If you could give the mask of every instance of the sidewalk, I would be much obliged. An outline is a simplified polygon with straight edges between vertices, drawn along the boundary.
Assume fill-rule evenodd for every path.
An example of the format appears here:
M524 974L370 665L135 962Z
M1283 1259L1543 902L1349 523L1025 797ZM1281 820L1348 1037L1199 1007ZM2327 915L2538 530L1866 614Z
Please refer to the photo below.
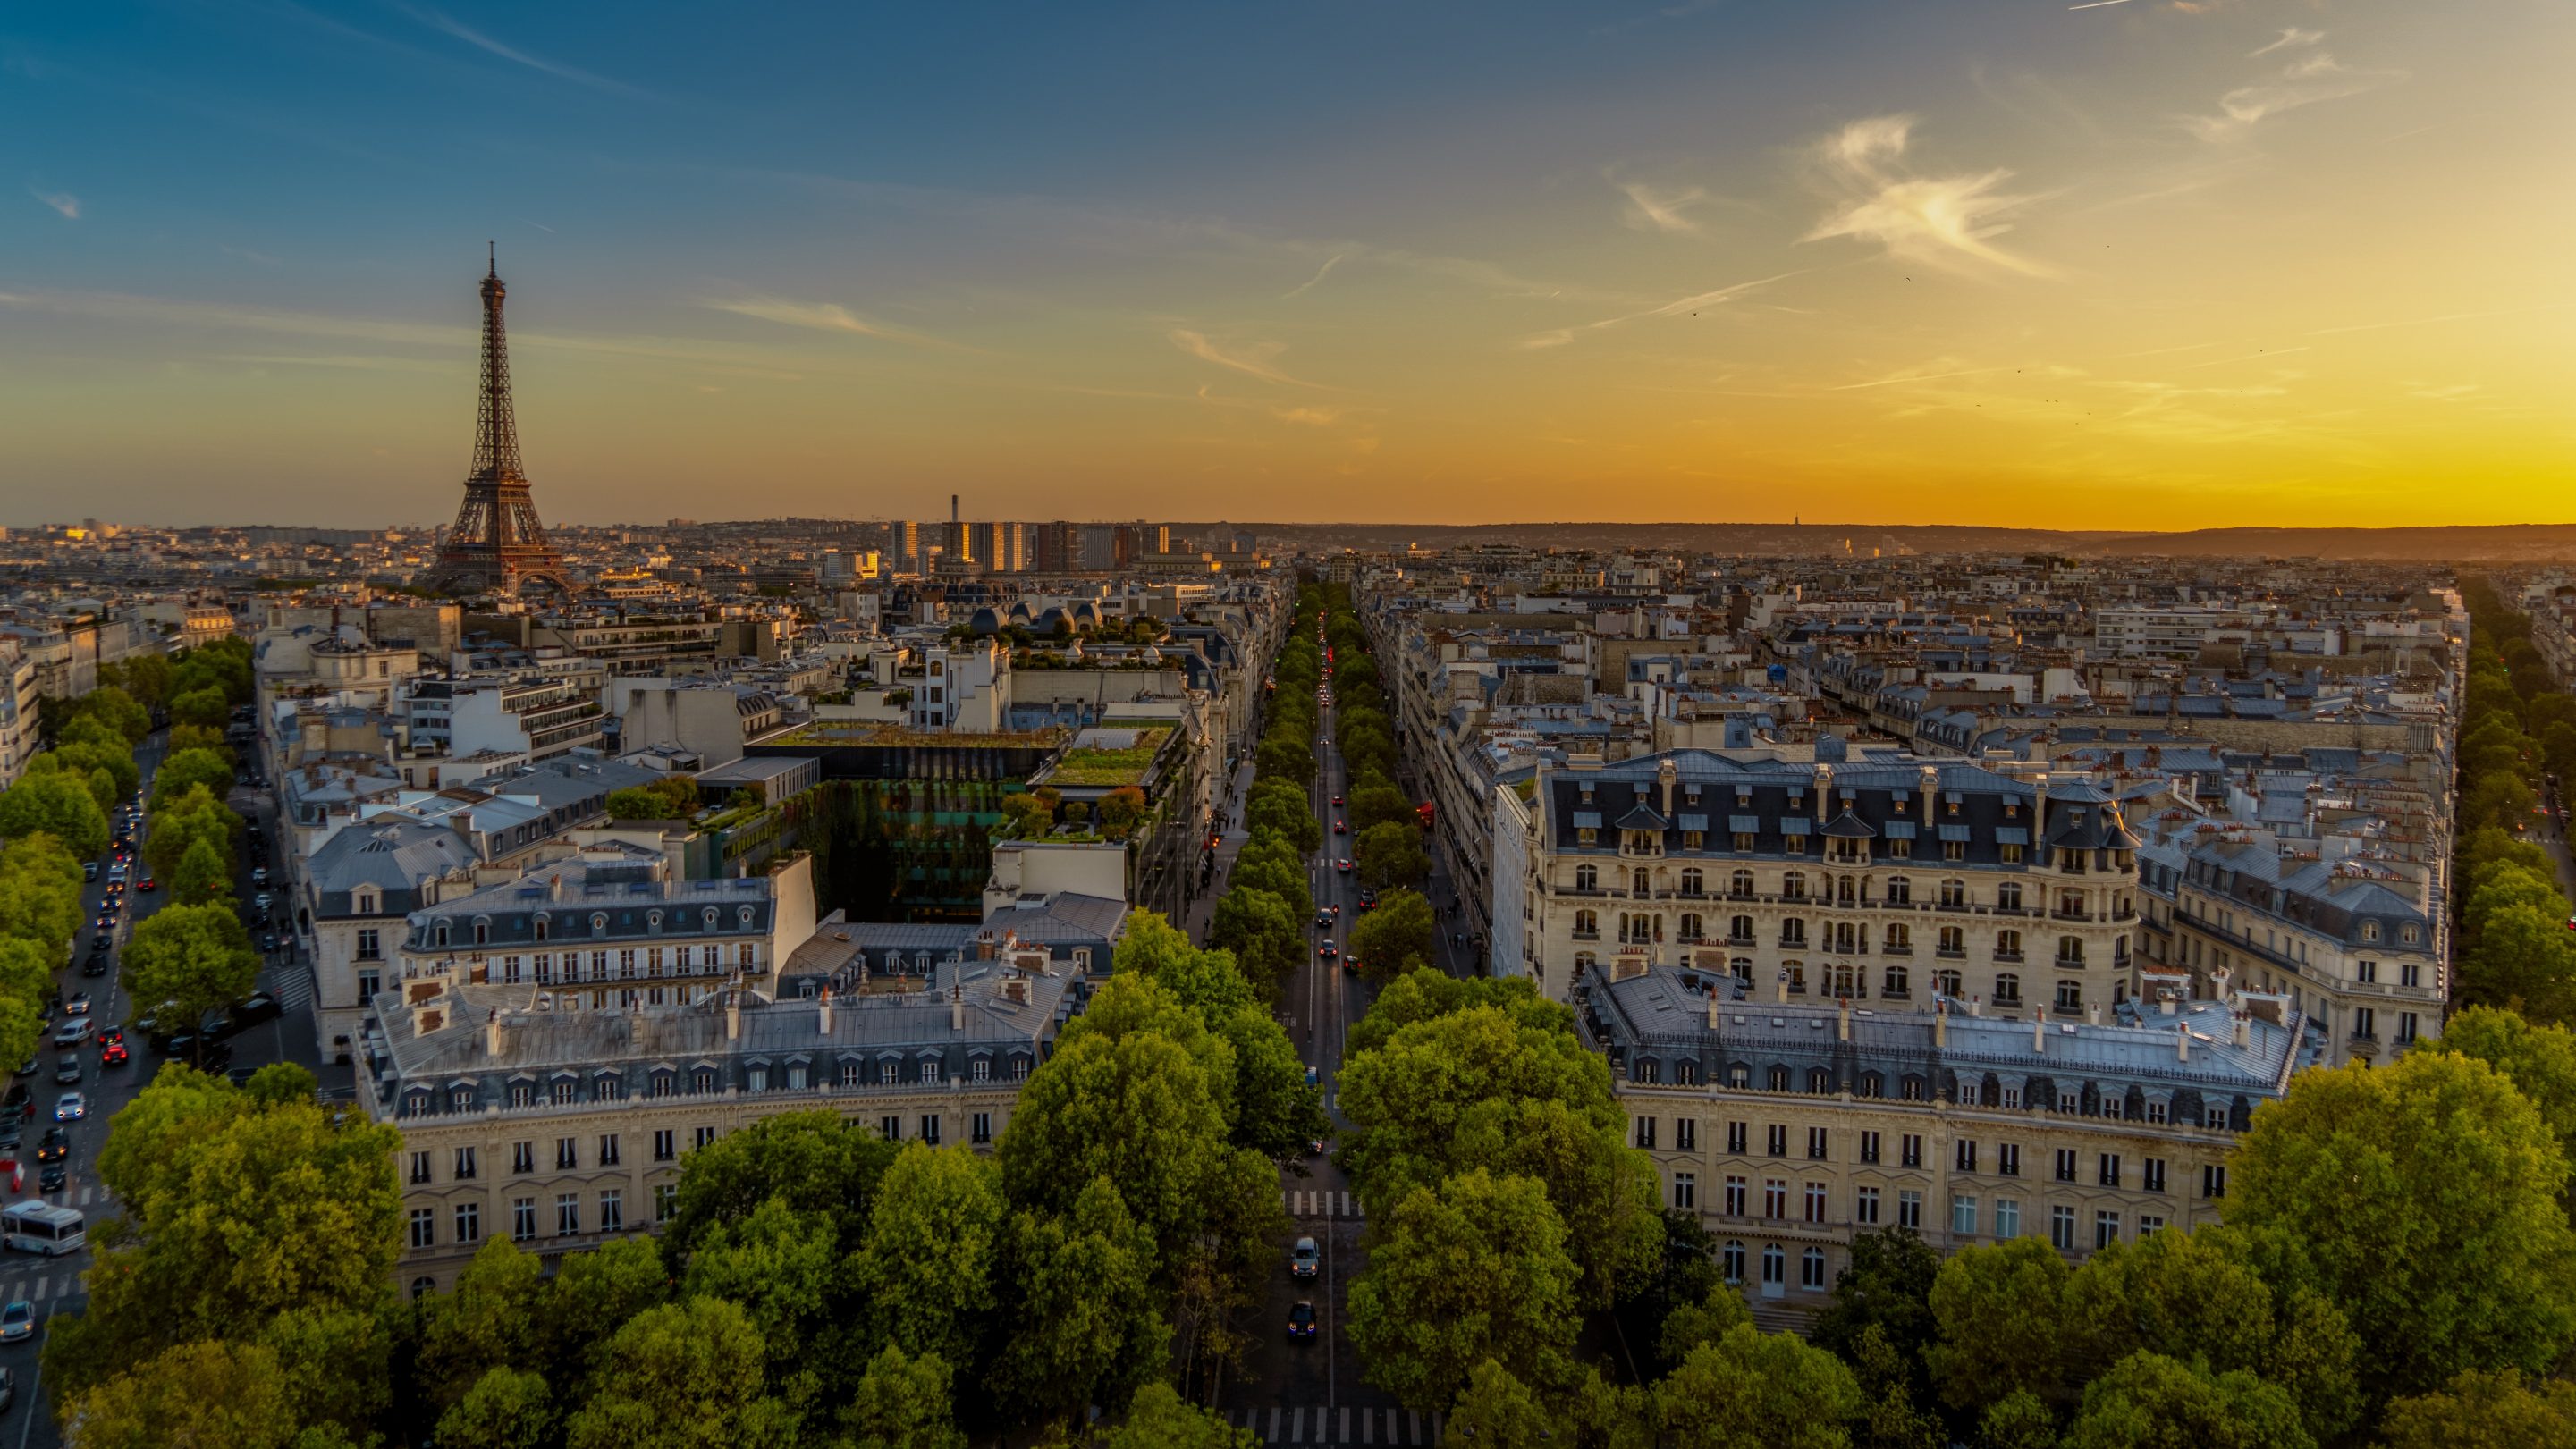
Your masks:
M1231 864L1249 838L1241 823L1244 802L1253 778L1252 764L1248 757L1236 769L1229 783L1223 810L1221 837L1215 852L1216 867L1208 887L1190 907L1183 929L1193 941L1203 945L1218 900L1227 888Z

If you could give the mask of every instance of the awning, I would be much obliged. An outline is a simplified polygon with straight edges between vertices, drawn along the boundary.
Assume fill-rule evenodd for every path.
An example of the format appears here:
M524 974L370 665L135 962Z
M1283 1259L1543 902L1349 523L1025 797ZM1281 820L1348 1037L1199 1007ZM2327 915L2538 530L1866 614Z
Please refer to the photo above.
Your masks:
M1704 814L1683 813L1678 816L1678 827L1685 831L1705 833L1709 828L1709 817Z
M1994 832L1997 843L2011 845L2027 845L2029 841L2028 829L2015 827L2000 827Z

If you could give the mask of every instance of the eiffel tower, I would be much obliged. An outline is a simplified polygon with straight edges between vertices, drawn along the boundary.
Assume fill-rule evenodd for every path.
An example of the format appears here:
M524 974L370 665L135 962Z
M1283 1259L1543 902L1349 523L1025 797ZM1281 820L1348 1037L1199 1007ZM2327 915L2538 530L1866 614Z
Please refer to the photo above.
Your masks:
M503 319L504 283L498 278L496 253L479 288L484 312L481 361L481 388L474 459L460 512L442 545L428 585L449 594L516 594L530 583L569 593L560 556L549 541L533 505L516 438Z

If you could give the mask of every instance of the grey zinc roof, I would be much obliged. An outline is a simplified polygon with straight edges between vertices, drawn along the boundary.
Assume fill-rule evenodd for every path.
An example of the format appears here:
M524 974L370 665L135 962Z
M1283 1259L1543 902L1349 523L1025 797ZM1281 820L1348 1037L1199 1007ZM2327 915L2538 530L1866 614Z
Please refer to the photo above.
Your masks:
M386 892L407 892L452 870L475 863L472 851L459 835L443 826L398 819L387 823L350 825L337 832L314 853L308 872L316 890L326 895L344 895L368 884Z

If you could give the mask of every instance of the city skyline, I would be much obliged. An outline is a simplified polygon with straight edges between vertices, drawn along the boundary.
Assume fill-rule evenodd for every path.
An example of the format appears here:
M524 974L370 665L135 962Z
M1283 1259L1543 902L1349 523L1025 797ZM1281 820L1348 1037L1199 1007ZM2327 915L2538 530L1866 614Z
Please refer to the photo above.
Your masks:
M2496 5L2481 26L2401 6L2122 1L2097 5L1809 6L1787 15L1700 4L1284 13L1140 11L988 22L945 15L751 17L710 33L677 13L297 6L85 12L0 29L0 110L16 137L22 195L1 208L1 518L374 524L444 519L471 457L476 285L490 239L512 292L515 381L537 507L559 524L754 513L935 518L956 491L994 518L1250 517L1286 522L1855 520L2105 529L2566 521L2555 489L2576 453L2551 383L2569 369L2569 290L2547 252L2568 201L2532 180L2562 166L2576 104L2547 74L2576 20L2542 5Z

